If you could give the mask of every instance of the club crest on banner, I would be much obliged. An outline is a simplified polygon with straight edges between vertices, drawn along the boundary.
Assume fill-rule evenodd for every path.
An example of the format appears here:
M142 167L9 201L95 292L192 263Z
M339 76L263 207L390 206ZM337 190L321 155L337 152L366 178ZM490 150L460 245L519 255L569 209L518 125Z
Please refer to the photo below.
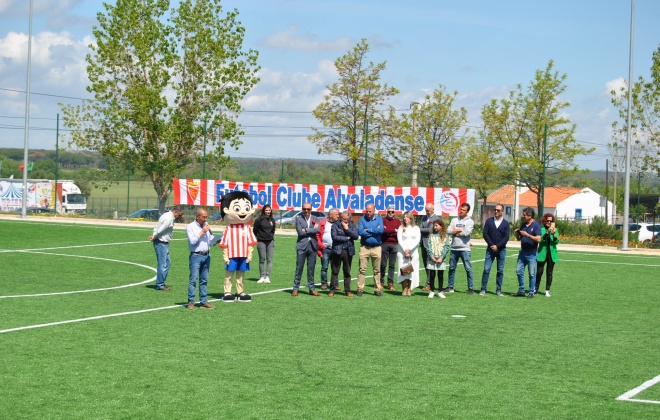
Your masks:
M197 198L199 194L200 185L199 181L187 181L186 185L186 189L189 202L194 203L197 201Z
M449 191L444 191L439 200L442 213L451 213L455 211L459 203L459 199L453 192Z

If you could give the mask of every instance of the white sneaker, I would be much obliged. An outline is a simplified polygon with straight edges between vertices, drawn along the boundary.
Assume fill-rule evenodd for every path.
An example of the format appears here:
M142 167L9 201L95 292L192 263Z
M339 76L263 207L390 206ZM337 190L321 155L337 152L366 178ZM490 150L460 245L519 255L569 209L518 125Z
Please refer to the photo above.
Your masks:
M267 284L271 283L270 280L269 276L265 276L264 279L263 283L269 283Z
M262 277L256 282L259 283L264 283L265 281L265 279L266 278Z
M428 296L428 298L433 298L435 294L433 291L431 291Z
M551 297L550 293L547 289L545 292L545 296L547 297Z
M438 296L439 298L443 298L443 299L447 297L442 293L444 292L438 292Z

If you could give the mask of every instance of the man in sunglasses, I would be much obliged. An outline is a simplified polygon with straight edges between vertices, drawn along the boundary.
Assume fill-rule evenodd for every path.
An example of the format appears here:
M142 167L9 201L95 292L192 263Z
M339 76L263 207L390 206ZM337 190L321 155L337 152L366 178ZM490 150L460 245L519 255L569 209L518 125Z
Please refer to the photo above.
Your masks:
M295 219L296 228L298 236L296 245L297 257L296 268L292 296L298 296L303 269L307 260L307 277L309 293L314 296L319 296L319 292L315 291L314 278L314 274L318 243L316 235L319 231L318 223L315 217L311 215L312 206L310 202L305 202L302 206L302 211Z
M510 224L503 216L503 205L497 204L495 207L495 213L494 217L489 217L484 224L483 237L487 244L481 288L479 295L482 296L486 295L490 271L494 260L497 259L496 290L497 296L503 296L502 287L506 254L506 245L509 239L510 233Z

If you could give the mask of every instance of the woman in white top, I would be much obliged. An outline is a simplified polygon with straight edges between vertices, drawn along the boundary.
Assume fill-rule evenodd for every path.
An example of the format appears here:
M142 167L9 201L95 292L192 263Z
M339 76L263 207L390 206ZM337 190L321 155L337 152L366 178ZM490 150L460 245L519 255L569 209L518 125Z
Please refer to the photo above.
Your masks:
M398 283L402 283L402 296L411 296L411 290L419 286L419 258L417 250L420 243L421 235L420 229L415 224L413 215L409 212L403 213L403 222L397 231L398 248L397 257L397 263L399 270ZM400 268L410 262L414 269L412 273L405 275L401 275Z

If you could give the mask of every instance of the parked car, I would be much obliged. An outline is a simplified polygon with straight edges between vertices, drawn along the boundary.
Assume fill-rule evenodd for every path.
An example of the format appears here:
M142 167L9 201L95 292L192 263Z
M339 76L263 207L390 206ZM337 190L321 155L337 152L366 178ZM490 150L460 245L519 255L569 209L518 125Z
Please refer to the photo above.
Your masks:
M209 217L208 217L207 221L210 223L218 223L222 221L222 219L221 212L219 212L215 214Z
M142 219L151 220L157 221L160 217L160 213L159 209L141 209L134 212L125 217L119 218L123 220L138 219Z
M278 224L294 224L296 216L302 212L299 210L288 210L280 216L274 217L275 222ZM327 217L326 212L316 211L312 211L311 214L314 217L319 220Z
M649 243L657 237L660 236L660 224L646 223L638 223L639 228L637 231L638 237L638 241L644 243Z

